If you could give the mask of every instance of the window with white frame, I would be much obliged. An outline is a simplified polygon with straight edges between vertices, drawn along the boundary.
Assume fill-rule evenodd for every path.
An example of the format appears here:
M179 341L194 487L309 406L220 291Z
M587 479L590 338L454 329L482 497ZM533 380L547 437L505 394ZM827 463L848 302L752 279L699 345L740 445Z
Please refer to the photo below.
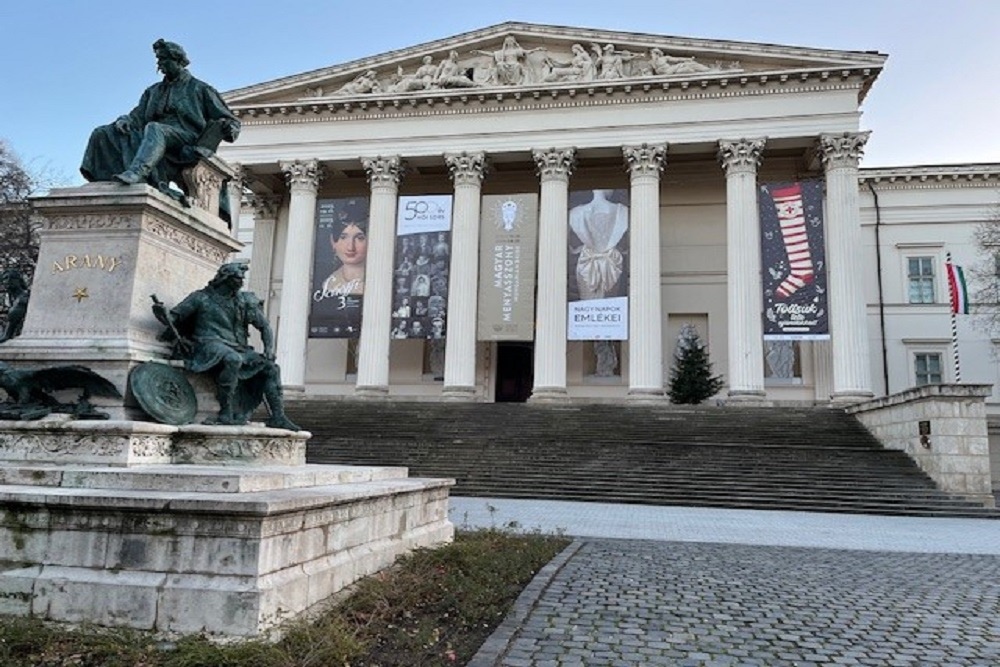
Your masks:
M938 384L943 382L942 359L941 353L933 352L916 352L914 356L915 385L920 386L932 384Z
M935 303L934 266L936 257L930 256L907 257L908 302L912 304L926 304Z

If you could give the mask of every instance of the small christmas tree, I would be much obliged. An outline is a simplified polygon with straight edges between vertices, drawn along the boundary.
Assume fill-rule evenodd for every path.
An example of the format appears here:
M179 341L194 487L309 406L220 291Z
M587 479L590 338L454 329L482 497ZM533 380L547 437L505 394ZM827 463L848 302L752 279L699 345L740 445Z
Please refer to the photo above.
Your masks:
M686 323L681 330L674 356L675 361L671 370L669 396L672 403L679 404L699 404L715 394L723 387L724 382L721 376L712 376L712 370L705 344L701 340L695 327Z

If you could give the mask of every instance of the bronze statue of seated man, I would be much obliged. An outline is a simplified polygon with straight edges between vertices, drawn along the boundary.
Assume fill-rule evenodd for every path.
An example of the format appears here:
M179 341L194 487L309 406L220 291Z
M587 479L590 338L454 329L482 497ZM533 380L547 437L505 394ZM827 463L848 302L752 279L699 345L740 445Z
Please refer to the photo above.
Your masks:
M159 71L164 74L163 80L147 88L136 107L110 124L96 128L91 135L80 169L87 181L115 181L125 184L147 183L168 194L173 194L168 185L173 181L188 196L181 174L182 169L215 152L222 139L232 143L238 136L241 124L214 88L192 76L186 69L189 61L183 48L178 44L159 39L153 45Z
M169 312L154 296L153 314L168 328L160 338L175 343L175 355L183 359L187 370L198 373L211 373L215 379L220 410L217 416L205 423L224 425L245 425L256 408L264 401L270 412L266 425L273 428L301 430L285 416L280 377L280 370L274 359L274 336L258 297L251 292L241 291L248 266L243 263L230 263L222 266L206 287L190 294ZM264 347L263 354L250 347L248 338L250 325L259 330Z

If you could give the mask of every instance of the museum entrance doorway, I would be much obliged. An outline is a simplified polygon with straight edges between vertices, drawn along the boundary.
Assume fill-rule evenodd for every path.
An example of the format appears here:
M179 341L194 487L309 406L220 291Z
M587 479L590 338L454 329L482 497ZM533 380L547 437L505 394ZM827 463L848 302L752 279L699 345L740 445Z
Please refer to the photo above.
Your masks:
M525 402L531 394L533 383L533 342L497 342L496 384L495 389L495 402Z

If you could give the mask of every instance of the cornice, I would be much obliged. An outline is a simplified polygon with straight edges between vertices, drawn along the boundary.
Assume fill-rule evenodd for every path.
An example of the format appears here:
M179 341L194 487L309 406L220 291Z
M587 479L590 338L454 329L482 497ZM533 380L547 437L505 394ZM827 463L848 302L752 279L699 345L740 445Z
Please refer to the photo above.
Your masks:
M245 126L292 124L462 114L544 110L615 104L642 104L680 101L851 90L861 92L872 72L866 69L813 70L794 73L727 73L686 80L641 78L602 82L552 84L538 87L504 88L478 88L474 90L438 90L431 93L374 96L370 95L276 104L233 106L233 110Z
M939 189L962 187L995 188L1000 187L1000 163L981 163L958 165L935 165L898 167L863 168L859 170L859 183L863 185L871 184L881 190Z

